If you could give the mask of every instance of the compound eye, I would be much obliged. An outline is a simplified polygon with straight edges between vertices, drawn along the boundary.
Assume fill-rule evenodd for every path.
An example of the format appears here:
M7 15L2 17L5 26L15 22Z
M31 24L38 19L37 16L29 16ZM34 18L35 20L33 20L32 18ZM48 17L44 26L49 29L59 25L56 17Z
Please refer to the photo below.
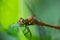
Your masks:
M20 18L19 22L20 24L24 24L24 19L22 18Z
M19 21L22 22L25 20L22 18L21 17Z

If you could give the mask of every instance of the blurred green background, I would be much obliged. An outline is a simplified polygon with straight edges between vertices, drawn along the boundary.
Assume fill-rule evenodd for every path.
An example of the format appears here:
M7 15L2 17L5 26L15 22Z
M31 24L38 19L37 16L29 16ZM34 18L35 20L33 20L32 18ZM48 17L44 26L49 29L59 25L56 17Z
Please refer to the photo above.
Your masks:
M35 15L35 17L36 17L45 22L51 24L56 25L60 25L60 0L0 0L0 40L29 40L29 34L28 37L25 36L22 29L24 29L24 26L22 27L16 23L19 19L21 17L25 19L26 18L27 18L32 15L31 12L27 7L25 3L26 2L30 7L33 11ZM32 27L32 25L27 27L31 28L30 29L32 33L32 40L60 40L60 30L52 28L51 28L44 26L33 25Z

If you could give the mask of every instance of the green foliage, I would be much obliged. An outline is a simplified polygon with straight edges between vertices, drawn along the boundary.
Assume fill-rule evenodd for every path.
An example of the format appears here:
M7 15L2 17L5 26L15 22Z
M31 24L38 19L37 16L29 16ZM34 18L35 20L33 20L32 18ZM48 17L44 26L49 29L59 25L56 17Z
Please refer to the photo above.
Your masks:
M19 25L17 23L14 23L15 22L18 21L18 18L22 17L22 18L28 18L28 16L31 16L32 14L31 14L31 11L27 8L27 6L26 6L25 1L27 2L31 9L32 9L37 18L38 17L41 20L47 23L57 25L60 20L59 19L60 19L60 0L26 0L24 1L24 0L0 0L0 30L2 30L3 31L6 32L5 34L7 33L8 34L12 37L12 36L17 36L19 40L27 40L29 35L27 34L27 38L26 35L25 36L23 31L24 30L24 26ZM42 27L40 27L35 25L35 26L32 26L31 27L29 26L30 29L32 33L32 40L37 40L37 39L40 40L40 38L44 40L60 40L60 30L57 30L52 28L48 28L48 27L42 26ZM6 40L8 36L5 36L2 34L3 36L6 37ZM39 29L39 28L41 28ZM59 21L58 21L59 20ZM39 33L40 32L40 33ZM1 34L0 34L1 35ZM40 37L41 36L41 37ZM3 37L2 38L3 38Z
M9 26L7 30L8 34L15 36L17 36L18 32L19 32L19 28L20 26L16 23L17 24L13 24Z
M0 0L0 23L4 26L2 27L7 28L11 23L15 22L18 18L18 0Z

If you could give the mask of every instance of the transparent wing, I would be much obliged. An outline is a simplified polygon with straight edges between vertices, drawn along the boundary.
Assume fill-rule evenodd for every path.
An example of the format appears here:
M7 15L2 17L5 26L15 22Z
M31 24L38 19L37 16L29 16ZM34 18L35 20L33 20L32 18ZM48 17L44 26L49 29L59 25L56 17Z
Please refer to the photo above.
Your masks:
M35 17L39 19L35 14L35 13L31 7L31 5L29 5L25 0L25 3L27 7L30 11L31 12L31 16Z
M36 18L38 18L38 19L36 19L35 23L38 23L45 26L47 26L52 28L60 29L60 26L51 25L43 22L39 20L38 20L39 18L36 16L33 10L31 9L30 5L29 6L27 2L25 2L26 5L27 7L30 10L32 16ZM37 20L38 20L38 21ZM40 22L39 22L40 21Z

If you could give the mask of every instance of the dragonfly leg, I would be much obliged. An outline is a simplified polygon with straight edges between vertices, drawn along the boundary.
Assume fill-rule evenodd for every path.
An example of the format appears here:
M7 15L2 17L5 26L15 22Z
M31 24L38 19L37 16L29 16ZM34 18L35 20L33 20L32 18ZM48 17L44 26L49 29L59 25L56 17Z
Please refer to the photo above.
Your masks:
M30 33L30 40L31 40L32 34L29 28L29 27L26 26L26 29L29 31L24 34L25 35L27 34Z
M26 32L26 28L22 31L25 33Z

